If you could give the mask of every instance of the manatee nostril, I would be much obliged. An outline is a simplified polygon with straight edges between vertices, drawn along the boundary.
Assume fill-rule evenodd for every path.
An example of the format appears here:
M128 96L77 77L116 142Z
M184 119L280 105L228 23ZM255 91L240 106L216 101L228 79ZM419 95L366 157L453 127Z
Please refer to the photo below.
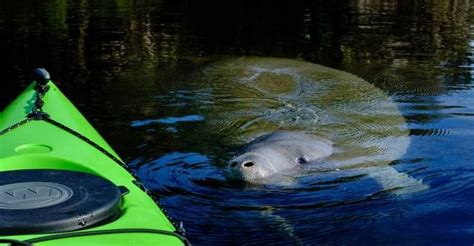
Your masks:
M235 162L231 162L230 164L230 167L234 168L235 167L239 164L238 163L234 161Z
M303 164L307 163L307 160L305 158L301 157L297 159L297 161L299 164Z
M254 165L254 163L252 162L247 162L242 165L245 167L250 167Z

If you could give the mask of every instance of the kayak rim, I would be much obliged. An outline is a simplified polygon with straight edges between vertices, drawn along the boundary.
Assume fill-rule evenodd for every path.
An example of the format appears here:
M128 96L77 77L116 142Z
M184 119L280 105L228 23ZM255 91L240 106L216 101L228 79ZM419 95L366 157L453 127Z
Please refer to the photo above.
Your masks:
M0 239L0 243L10 243L17 246L31 246L35 243L62 239L67 238L81 237L88 236L102 235L113 234L124 234L131 233L135 234L140 233L153 234L166 235L176 237L182 241L186 245L191 245L191 243L182 235L178 233L163 230L143 228L123 228L121 229L99 230L95 231L73 232L56 234L52 235L39 237L26 240Z

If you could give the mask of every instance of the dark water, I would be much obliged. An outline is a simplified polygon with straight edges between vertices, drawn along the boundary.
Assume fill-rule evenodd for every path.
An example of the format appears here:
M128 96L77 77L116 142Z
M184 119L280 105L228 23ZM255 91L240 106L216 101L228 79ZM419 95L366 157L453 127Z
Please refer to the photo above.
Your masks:
M474 11L468 1L297 1L93 1L81 0L75 1L50 0L46 1L1 1L0 6L0 51L3 63L1 67L0 109L6 106L29 82L29 74L33 67L45 66L62 89L125 160L139 173L147 187L155 192L172 217L184 223L190 240L197 245L248 244L307 244L431 244L472 244L474 240L474 170L472 166L474 155L474 99L472 55L474 51L472 18ZM374 190L375 184L362 176L351 180L330 179L326 182L285 187L265 187L250 189L227 183L222 174L223 162L235 146L226 142L229 133L206 127L208 113L199 110L205 105L211 109L213 101L208 101L211 86L196 82L201 70L222 57L243 55L273 56L302 59L355 74L381 89L395 100L408 125L411 140L407 152L390 164L398 170L405 172L429 185L429 189L402 198Z

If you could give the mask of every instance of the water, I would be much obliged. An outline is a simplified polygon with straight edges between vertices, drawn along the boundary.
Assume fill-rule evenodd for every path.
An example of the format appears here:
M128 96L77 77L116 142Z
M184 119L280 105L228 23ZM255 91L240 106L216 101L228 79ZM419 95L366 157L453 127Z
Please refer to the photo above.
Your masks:
M197 245L246 244L257 245L275 243L284 245L295 244L472 244L474 213L473 158L474 100L472 54L474 50L474 27L470 24L474 11L468 1L336 1L302 1L295 3L288 1L225 1L82 1L5 1L0 4L0 53L3 59L0 110L29 83L29 72L36 66L46 66L61 88L158 197L174 219L184 222L190 240ZM244 89L237 83L205 81L207 69L222 60L244 55L297 58L355 74L380 89L394 101L405 122L410 142L405 152L390 163L393 168L429 185L430 189L404 196L397 196L383 190L373 178L344 171L303 177L290 186L245 187L227 182L224 177L225 161L247 135L257 132L252 126L263 122L266 130L281 127L279 119L294 115L283 121L303 128L310 118L317 123L335 120L319 103L306 103L286 97L261 96L251 88ZM239 112L257 112L264 121L236 117ZM262 84L266 91L280 96L286 89ZM246 109L261 106L273 109L272 114ZM374 128L387 133L380 119Z

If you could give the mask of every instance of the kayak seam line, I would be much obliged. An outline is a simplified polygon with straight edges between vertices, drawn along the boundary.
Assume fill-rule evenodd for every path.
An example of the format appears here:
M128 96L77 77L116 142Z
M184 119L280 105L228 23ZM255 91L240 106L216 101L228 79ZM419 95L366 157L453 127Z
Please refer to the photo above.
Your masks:
M186 245L191 245L189 241L184 237L179 234L174 232L156 229L138 228L130 228L128 229L121 229L101 230L93 231L79 232L65 233L35 238L22 241L23 242L31 245L35 243L54 240L75 237L90 236L107 234L128 233L146 233L173 236L179 239Z

